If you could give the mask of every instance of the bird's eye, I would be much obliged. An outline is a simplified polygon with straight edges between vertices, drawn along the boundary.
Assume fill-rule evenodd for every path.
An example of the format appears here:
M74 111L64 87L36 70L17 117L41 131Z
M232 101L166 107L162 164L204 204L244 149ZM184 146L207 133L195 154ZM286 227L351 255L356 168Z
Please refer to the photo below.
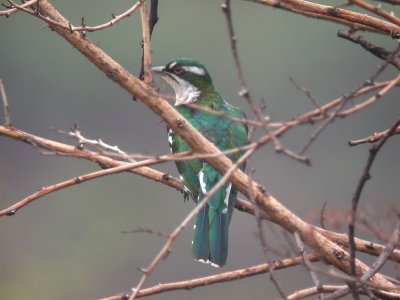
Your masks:
M184 69L180 66L178 65L173 67L173 72L177 75L178 75L184 72Z

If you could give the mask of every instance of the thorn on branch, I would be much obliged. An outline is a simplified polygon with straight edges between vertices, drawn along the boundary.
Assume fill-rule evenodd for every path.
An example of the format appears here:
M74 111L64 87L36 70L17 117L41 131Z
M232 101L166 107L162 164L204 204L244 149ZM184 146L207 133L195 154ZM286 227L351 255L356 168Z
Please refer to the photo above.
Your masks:
M334 253L333 253L338 260L342 260L345 256L345 253L342 251L336 251L335 249Z
M34 10L34 14L37 16L39 16L40 12L40 0L37 0L36 5Z
M327 13L332 16L335 17L337 17L339 15L339 11L338 8L334 7L330 7L329 9L328 7Z
M185 127L185 120L181 119L177 119L175 123L178 127L182 129L183 128Z
M148 274L148 272L145 268L141 267L138 267L137 270L142 273L144 274ZM132 291L134 290L133 288Z
M7 211L6 216L14 216L16 214L16 210L12 210L8 212Z

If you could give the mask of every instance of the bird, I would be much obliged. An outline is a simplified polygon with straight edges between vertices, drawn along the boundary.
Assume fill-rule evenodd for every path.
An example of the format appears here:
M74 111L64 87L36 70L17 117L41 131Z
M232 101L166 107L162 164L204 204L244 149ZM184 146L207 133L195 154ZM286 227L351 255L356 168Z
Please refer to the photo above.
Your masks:
M174 106L177 111L211 142L222 151L245 146L248 140L248 129L244 122L238 122L238 120L245 120L246 116L241 110L225 101L221 94L215 87L209 73L203 64L193 59L185 58L178 58L167 63L166 65L152 68L153 73L161 76L173 89L175 93L175 101ZM228 252L228 231L237 195L237 189L228 181L214 194L196 216L193 228L192 253L195 260L210 264L215 267L223 267L226 263ZM189 195L197 205L223 176L205 160L197 159L182 161L175 161L177 169L184 186L184 194ZM192 150L185 140L167 127L169 145L173 154ZM233 162L237 161L244 152L238 151L227 155ZM245 170L245 162L239 167Z

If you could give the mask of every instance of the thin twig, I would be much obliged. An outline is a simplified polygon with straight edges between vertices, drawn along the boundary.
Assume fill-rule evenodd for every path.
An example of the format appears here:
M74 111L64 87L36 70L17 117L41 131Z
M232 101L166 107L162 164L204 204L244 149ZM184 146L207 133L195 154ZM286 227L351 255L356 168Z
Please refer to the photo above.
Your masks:
M366 50L375 56L383 60L389 60L390 57L392 52L389 51L384 48L377 45L367 40L361 36L360 35L356 35L353 31L339 30L337 34L337 36L348 40L361 46ZM400 69L400 55L398 54L397 54L390 59L390 63L398 69Z
M169 236L169 235L159 231L155 231L149 228L136 228L138 229L131 230L127 230L121 231L122 234L139 233L144 233L148 234L155 235L162 237L168 238Z
M350 146L354 146L366 143L374 143L380 140L386 136L389 132L390 129L388 129L381 132L375 132L371 135L367 137L360 139L356 140L352 140L348 142L349 147ZM392 134L400 134L400 127L397 127L394 133Z
M327 205L327 201L324 201L324 202L321 209L320 216L320 224L321 228L326 229L325 224L325 210Z
M257 227L257 234L260 241L261 247L265 260L269 266L273 266L269 247L268 246L266 241L262 224L262 219L260 211L256 208L254 216L255 216ZM273 268L269 269L270 279L273 283L275 287L282 299L287 300L287 297L277 277ZM247 172L249 180L248 187L249 187L248 196L251 203L256 204L253 193L250 187L253 185L252 177L251 176L252 172L251 161L251 157L247 161L247 167L249 171Z
M299 84L293 77L289 77L289 79L296 88L300 91L306 94L307 98L313 103L313 105L319 109L323 115L324 111L320 108L322 107L318 104L318 101L314 98L309 90Z
M143 41L143 61L142 59L143 65L143 79L145 83L149 85L152 83L151 60L151 42L150 27L149 20L147 12L146 3L143 3L140 8L141 16L142 29Z
M370 105L380 99L386 94L400 84L400 75L399 75L392 80L391 80L389 84L383 88L374 95L361 103L357 104L350 108L337 113L337 116L341 117L345 117Z
M317 294L321 295L321 293L330 293L335 291L345 286L340 285L340 286L337 285L321 285L319 288L315 287L306 288L304 289L298 290L294 292L288 296L288 300L300 300L313 296Z
M0 11L0 16L4 15L4 16L8 17L13 14L19 11L19 9L14 7L11 8L7 10ZM37 3L38 0L31 0L22 4L21 7L26 8L32 6Z
M317 290L317 291L321 292L319 294L319 299L321 300L325 299L322 293L322 286L319 279L317 273L312 270L312 266L310 261L306 253L304 245L298 232L296 231L295 230L294 234L296 242L298 246L298 250L302 257L303 257L303 261L305 266L309 272Z
M6 0L11 4L13 8L19 10L32 15L44 21L49 24L55 25L70 31L71 32L92 32L100 30L111 27L123 19L130 16L143 4L145 0L139 0L130 8L126 11L121 14L116 16L112 14L112 20L103 24L95 26L74 26L69 22L68 26L60 23L49 18L43 16L36 10L31 10L27 8L31 6L35 3L31 3L30 5L24 5L28 3L20 5L16 4L13 0Z
M392 14L377 6L372 5L362 0L350 0L351 3L356 5L377 15L399 26L400 26L400 19L393 14Z
M5 87L3 83L2 79L0 79L0 93L2 98L3 108L4 122L4 126L9 127L12 125L11 122L11 115L9 107L9 104L7 96Z
M158 0L151 0L150 9L150 15L148 19L149 27L149 38L151 41L152 34L155 26L159 19L158 16ZM144 50L145 52L144 45L144 40L142 41L143 45L143 49L140 69L139 78L143 80L144 78L145 71L144 66Z

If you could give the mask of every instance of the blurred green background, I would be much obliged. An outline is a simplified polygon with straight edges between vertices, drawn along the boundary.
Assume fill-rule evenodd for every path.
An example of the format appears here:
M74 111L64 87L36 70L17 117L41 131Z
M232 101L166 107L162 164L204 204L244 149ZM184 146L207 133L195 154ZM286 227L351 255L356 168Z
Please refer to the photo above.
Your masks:
M163 245L164 239L144 234L121 235L122 230L146 227L166 232L173 230L192 208L191 204L184 204L182 195L174 190L132 174L119 174L79 185L52 194L22 209L13 217L0 218L0 287L2 299L93 299L124 291L136 284L142 274L136 269L146 266ZM139 101L132 101L132 97L112 82L67 43L34 17L19 13L7 18L0 18L0 75L7 89L14 125L23 130L60 141L75 143L69 139L54 132L50 128L68 130L76 121L88 138L100 137L109 144L116 144L126 151L156 154L169 153L165 125ZM344 26L306 18L245 1L233 1L233 15L240 57L249 87L255 100L265 99L268 113L274 122L288 119L313 108L311 102L288 81L289 75L308 88L321 103L340 96L357 86L373 73L381 62L356 45L338 38L335 33ZM254 178L298 215L307 219L320 211L324 201L328 201L328 208L349 208L351 197L366 161L368 146L348 147L346 142L387 128L400 116L398 89L367 109L349 118L337 120L324 133L306 154L312 158L312 167L307 167L286 157L275 154L271 146L262 149L254 158L253 165L257 167ZM154 66L164 64L171 59L182 56L195 58L204 62L225 99L249 112L244 102L238 95L239 88L228 39L226 22L220 8L220 1L170 0L159 2L159 20L153 36L152 46ZM43 156L35 149L22 143L0 136L0 204L1 210L44 186L99 169L97 165L70 157ZM399 138L393 138L383 149L372 170L372 179L366 187L361 202L384 215L391 204L399 204ZM138 73L141 55L141 29L139 13L113 27L87 35L115 59L134 73ZM266 275L229 283L157 295L150 299L273 299L278 295ZM232 221L228 264L221 272L246 267L263 262L254 219L237 211ZM208 275L221 271L192 261L190 252L191 226L177 240L170 255L152 275L147 285ZM118 14L132 5L131 1L59 1L51 1L64 15L77 25L83 15L87 25L100 24L110 19L111 13ZM277 273L286 293L313 284L302 266ZM281 140L295 151L303 146L313 131L311 126L292 131ZM371 40L392 50L396 44L389 37L375 34L364 34ZM267 228L266 233L269 243L276 248L287 247ZM174 165L170 163L155 168L177 175ZM397 71L390 67L379 79L390 79Z

